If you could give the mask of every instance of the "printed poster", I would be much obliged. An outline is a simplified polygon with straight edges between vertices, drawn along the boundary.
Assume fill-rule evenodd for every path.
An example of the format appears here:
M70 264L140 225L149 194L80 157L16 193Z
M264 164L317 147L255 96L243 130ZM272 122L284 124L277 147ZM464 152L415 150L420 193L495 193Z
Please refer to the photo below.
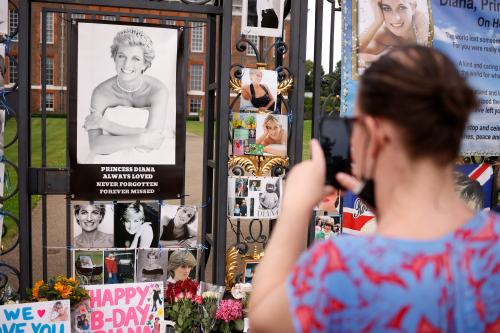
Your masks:
M245 68L241 80L241 92L240 107L241 111L275 111L275 107L277 99L277 72L272 70L263 70L252 68Z
M282 36L282 29L283 25L285 1L283 0L243 0L241 29L241 34L246 35L254 35L261 36L278 37Z
M230 126L232 130L233 138L233 155L282 156L287 156L288 126L288 116L284 115L270 114L240 113L232 113L231 122Z
M131 327L135 328L135 332L150 333L156 328L159 329L164 317L163 290L163 282L155 282L153 283L137 283L122 285L114 285L90 286L86 287L91 297L89 302L90 322L89 320L90 331L97 333L109 333L125 331ZM86 330L76 330L76 332L83 332Z
M350 191L346 191L343 200L343 210L342 233L346 234L359 235L365 234L366 235L375 233L376 229L376 220L375 216L361 200Z
M182 31L176 26L90 20L73 20L70 50L71 54L70 92L70 131L69 148L71 164L71 193L73 199L89 201L146 200L176 199L182 192L185 148L185 143L181 134L184 127L183 70L184 57ZM127 46L128 40L133 40L134 46Z
M22 304L4 305L0 306L0 326L1 332L16 332L35 333L46 332L55 333L70 332L71 327L70 308L70 300L61 300L59 301L53 301L29 303Z
M278 217L281 209L282 195L282 179L279 177L228 177L228 217L232 218L249 219L274 219Z
M476 93L480 106L472 112L464 133L460 150L460 155L498 156L500 148L500 91L497 86L500 81L500 67L496 53L500 53L500 36L497 31L500 26L499 7L495 1L451 0L419 0L413 1L405 0L397 3L383 2L378 6L368 0L342 0L343 19L342 26L342 82L341 115L353 116L355 99L360 78L366 68L382 54L397 45L384 45L374 42L375 36L397 40L396 36L410 35L417 44L436 48L446 54L455 64L460 73L465 77ZM373 26L381 26L375 31L371 30Z

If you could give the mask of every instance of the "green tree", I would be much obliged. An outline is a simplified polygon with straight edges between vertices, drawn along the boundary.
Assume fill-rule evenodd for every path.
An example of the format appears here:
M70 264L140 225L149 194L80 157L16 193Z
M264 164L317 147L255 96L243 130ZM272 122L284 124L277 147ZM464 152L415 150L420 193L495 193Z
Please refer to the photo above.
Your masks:
M314 62L310 60L306 60L306 66L305 89L306 92L313 92L313 86L314 78L313 76ZM335 69L333 73L336 77L341 78L341 61L338 61ZM325 97L329 95L331 91L331 86L321 87L321 96ZM340 84L337 84L334 89L334 95L340 95L340 88L341 88ZM322 77L325 73L322 65L321 68L321 75Z

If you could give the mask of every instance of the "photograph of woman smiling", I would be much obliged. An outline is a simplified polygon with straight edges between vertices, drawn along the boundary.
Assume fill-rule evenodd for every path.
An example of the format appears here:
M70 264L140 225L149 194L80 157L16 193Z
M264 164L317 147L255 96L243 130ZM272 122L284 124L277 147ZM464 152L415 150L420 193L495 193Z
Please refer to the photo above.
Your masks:
M114 205L115 221L115 246L119 248L148 248L157 247L158 243L158 211L157 204L143 203L119 203Z
M366 62L371 62L375 61L387 50L391 48L414 45L429 46L429 15L427 6L427 2L412 0L369 0L371 10L366 8L364 12L358 10L359 34L359 43L358 66L362 68L366 66ZM366 26L362 25L363 20L368 23Z
M79 248L104 247L112 247L114 242L113 227L113 213L110 208L110 205L100 204L95 204L93 205L74 205L74 243L74 247ZM108 214L105 213L108 209Z
M274 115L270 114L265 118L261 127L262 131L258 130L256 142L258 144L262 144L264 147L263 152L271 155L282 156L286 156L287 152L287 127L286 116L282 116Z
M177 29L155 28L147 26L134 26L115 24L89 23L79 22L78 43L78 109L77 132L77 159L79 164L144 164L171 165L175 164L176 89Z

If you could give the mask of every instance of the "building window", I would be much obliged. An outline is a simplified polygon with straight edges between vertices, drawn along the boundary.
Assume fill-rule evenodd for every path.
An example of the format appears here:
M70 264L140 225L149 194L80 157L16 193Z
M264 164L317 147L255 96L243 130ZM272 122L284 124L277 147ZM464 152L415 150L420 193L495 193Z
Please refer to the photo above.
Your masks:
M192 22L191 41L191 51L194 52L203 52L204 27L204 23L200 22Z
M8 75L8 80L9 84L14 84L17 82L18 78L18 72L17 67L15 63L12 59L13 58L15 58L16 62L18 58L17 56L9 55L9 60Z
M49 111L54 111L54 94L52 93L46 93L46 98L45 102L46 110ZM43 101L43 96L41 93L41 101Z
M133 19L132 17L132 22L140 23L138 22L140 22L140 18L134 17Z
M202 99L200 98L191 98L190 101L190 106L189 110L190 114L197 114L200 109L201 111L202 107Z
M46 85L53 86L54 84L54 58L50 57L47 57L46 60ZM40 68L42 68L42 64L41 63Z
M85 14L72 13L71 16L72 19L85 19Z
M47 22L46 25L46 29L47 43L49 44L53 44L54 42L54 13L52 12L47 12L46 15ZM41 13L41 17L40 24L41 22L40 31L43 31L43 13ZM40 42L42 42L42 36L40 33Z
M102 20L112 21L116 21L116 16L104 15L102 16Z
M253 43L257 48L258 51L259 45L259 37L257 36L251 35L247 35L246 38L247 39ZM249 45L247 45L247 55L255 56L256 54L254 49Z
M17 11L13 9L9 9L9 34L12 35L13 31L14 33L17 28L18 24L18 13Z
M166 20L165 23L167 25L176 25L175 20Z
M191 65L190 78L190 90L193 91L202 91L202 84L203 70L203 66L201 65Z

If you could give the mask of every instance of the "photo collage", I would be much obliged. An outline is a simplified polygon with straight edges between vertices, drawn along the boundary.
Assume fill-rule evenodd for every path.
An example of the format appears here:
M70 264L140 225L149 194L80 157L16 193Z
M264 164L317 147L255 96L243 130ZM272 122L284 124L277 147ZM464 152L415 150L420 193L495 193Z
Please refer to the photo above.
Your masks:
M281 209L282 193L282 178L278 177L228 177L228 217L232 218L249 219L274 219L278 217Z
M119 249L93 250L74 250L74 267L73 275L81 285L92 285L117 284L161 281L165 285L189 278L194 280L198 280L198 275L199 265L198 261L200 249L178 249L174 250L149 248L151 249L135 249L123 250Z
M283 156L287 155L287 141L288 116L284 115L268 114L234 113L232 115L231 124L233 140L233 155Z
M73 204L73 219L74 247L78 249L97 248L150 248L162 246L168 248L191 248L196 246L198 226L198 208L194 206L187 206L161 205L157 203L134 203L96 204Z

